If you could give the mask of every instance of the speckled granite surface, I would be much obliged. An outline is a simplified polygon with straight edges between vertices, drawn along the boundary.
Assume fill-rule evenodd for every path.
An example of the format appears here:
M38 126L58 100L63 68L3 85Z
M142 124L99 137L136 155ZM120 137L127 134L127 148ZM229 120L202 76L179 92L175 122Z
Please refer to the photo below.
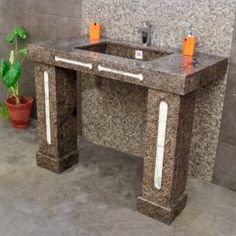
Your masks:
M29 45L30 59L35 62L41 62L48 64L92 74L134 84L167 92L183 95L187 94L212 81L224 77L227 67L228 60L226 58L204 54L196 54L192 63L191 63L183 57L181 53L177 52L173 49L150 47L145 47L139 44L135 44L122 41L118 41L106 39L96 42L90 42L85 38L56 41L50 41ZM125 45L124 49L137 46L137 48L147 50L160 52L164 53L162 57L148 61L143 61L127 58L106 54L102 52L93 52L81 49L79 48L88 45L96 45L104 42L114 42L118 44ZM100 65L121 71L130 72L135 74L142 73L144 77L143 82L137 79L98 70L98 65ZM93 65L91 71L87 68L58 61L55 60L55 56L71 60L76 60L85 63L92 63Z
M176 52L172 49L167 49L151 47L146 48L144 50L165 52L170 55L165 56L149 61L141 61L104 54L105 51L97 50L97 45L99 42L91 43L85 38L56 41L51 41L30 45L29 48L30 57L32 61L63 67L68 69L80 71L80 75L82 82L82 110L81 115L82 129L83 133L90 141L143 157L143 132L145 124L147 92L147 88L156 88L168 92L179 94L185 94L200 87L210 83L211 81L220 77L223 78L226 71L227 63L227 59L215 56L203 54L197 54L193 62L193 66L188 66L180 53ZM142 81L124 76L119 76L104 72L99 72L97 69L98 64L129 72L137 73L142 72L144 75L144 80ZM93 70L70 64L55 61L55 55L66 59L77 60L84 62L93 62ZM112 41L120 44L125 48L130 46L139 48L143 48L139 44L127 43L116 41ZM87 46L85 45L94 45L93 49L96 53L74 48ZM102 40L101 42L110 42L110 40ZM122 81L127 83L120 83L116 80ZM109 80L105 79L106 76Z
M191 155L189 169L189 173L194 176L196 176L206 181L212 181L215 163L216 152L217 148L221 122L221 118L223 109L223 103L224 98L225 90L226 79L220 79L198 90L196 99L195 108L195 116L193 132L191 147Z
M37 164L52 171L60 173L78 162L76 139L77 139L77 118L76 75L75 71L79 71L79 80L81 87L81 103L79 107L81 116L82 135L88 138L92 142L139 156L144 157L143 182L142 194L138 199L138 210L142 213L169 224L182 210L186 204L187 196L185 192L194 113L195 95L197 89L210 83L219 76L223 78L226 72L228 59L221 57L199 54L189 64L189 58L182 57L178 52L145 47L146 61L131 59L132 49L137 46L120 42L118 46L108 40L104 40L95 44L82 39L53 42L47 42L29 45L29 51L30 59L36 63L36 79L39 128L39 151L37 155ZM161 189L154 187L155 162L158 157L157 146L157 137L159 118L159 103L164 100L168 105L167 125L164 143L164 157ZM49 72L49 94L51 121L52 144L46 144L45 139L45 113L43 75L44 70ZM99 70L100 65L108 67L117 71L123 71L135 74L142 73L144 78L142 81L127 74L118 74ZM85 45L88 49L92 47L92 51L84 50Z
M127 0L122 1L112 0L108 1L104 0L92 0L82 2L83 25L82 30L84 35L88 33L88 23L93 20L100 21L103 26L103 35L110 38L126 40L134 42L140 42L141 37L136 28L142 27L142 22L147 21L151 22L153 27L152 44L157 46L181 48L182 38L190 23L193 25L194 34L197 36L198 40L197 50L200 52L229 57L230 53L235 15L236 4L235 0L224 1L220 0L212 0L208 1L202 0L195 1L191 0L172 0L168 1L164 0L152 0L148 1L138 0L133 1ZM226 79L212 83L206 88L200 89L197 93L194 128L192 143L190 165L190 174L211 182L215 159L222 113ZM202 146L198 143L206 143Z
M153 29L152 41L154 45L158 45L164 47L176 47L180 48L182 44L182 38L189 26L189 24L193 24L193 29L199 41L198 50L205 53L228 56L230 52L235 14L236 4L236 0L221 1L223 0L209 0L211 1L200 0L196 1L192 0L171 0L167 1L163 0L151 0L147 1L139 0L132 1L128 0L93 0L89 1L83 1L82 6L82 13L83 25L82 30L84 34L88 34L88 26L90 22L95 20L100 22L103 26L103 35L110 38L136 42L140 42L141 35L136 30L141 27L143 22L147 21L151 22Z
M130 84L98 77L83 73L81 74L82 82L82 135L92 142L104 146L111 147L117 150L136 155L140 157L144 157L144 143L143 139L146 125L147 97L148 89L143 87Z
M60 173L74 165L78 162L77 139L77 123L76 106L77 102L76 95L76 73L73 71L40 64L36 64L35 69L35 74L37 102L37 112L38 120L37 124L38 130L38 134L39 150L37 154L37 164L42 167L57 173ZM49 146L46 139L46 130L44 88L44 79L43 75L44 71L47 71L49 75L49 86L50 108L51 138L52 142Z
M81 71L82 89L82 130L84 135L92 142L110 147L139 156L143 156L143 127L145 123L147 92L147 88L154 88L168 92L179 94L186 94L200 87L210 83L211 81L220 77L223 78L227 67L227 59L215 56L203 54L197 54L193 62L193 67L186 64L185 60L180 53L176 52L172 49L149 47L144 49L148 52L160 52L170 54L150 61L142 61L105 54L104 49L97 46L99 42L91 43L85 38L80 39L70 39L55 42L51 41L34 44L29 46L30 58L34 61L62 67L69 69ZM138 73L143 73L144 77L143 82L135 79L104 72L99 72L97 69L98 64L129 72ZM70 64L55 61L55 56L73 60L78 60L84 62L93 62L93 70ZM142 49L141 45L120 41L112 41L120 44L124 48L135 47ZM87 46L85 45L94 45L92 49L96 53L75 48ZM116 54L109 47L109 53ZM100 42L111 42L105 39ZM120 83L116 80L117 80L129 83ZM127 58L127 52L123 52ZM107 77L112 80L103 79Z
M143 180L142 195L137 202L139 211L150 216L155 218L157 217L165 223L171 223L174 218L181 212L186 203L186 196L185 191L188 169L188 164L194 114L195 92L189 94L185 96L179 96L172 94L159 92L159 91L150 89L148 94L147 113L147 122L145 136L145 152L144 165ZM158 126L159 105L162 100L168 103L168 114L165 143L162 181L162 185L160 190L155 187L154 183L155 163L158 156L156 152L156 145Z

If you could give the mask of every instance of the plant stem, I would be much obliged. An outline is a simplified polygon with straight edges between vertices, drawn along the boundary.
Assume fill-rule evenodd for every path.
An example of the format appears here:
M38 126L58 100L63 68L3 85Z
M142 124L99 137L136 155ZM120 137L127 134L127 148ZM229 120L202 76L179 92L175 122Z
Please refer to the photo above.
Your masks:
M20 104L20 100L18 96L15 96L16 101L16 105L19 105Z
M18 40L16 36L15 45L15 60L17 60L18 52Z
M20 104L19 94L19 90L18 81L12 89L13 97L14 95L15 99L17 105ZM18 56L18 37L16 37L15 44L15 54L14 61L17 60Z
M16 96L19 96L19 86L18 81L15 86L15 92Z
M12 95L12 97L16 98L15 99L16 105L22 104L21 103L18 93L17 95L17 89L13 87L11 87L9 91L10 91L11 91ZM10 97L9 94L9 92L8 93L8 97ZM17 86L18 88L18 85Z
M16 94L16 90L15 92L13 88L13 96L15 97L16 105L19 105L20 104L20 100L18 95Z

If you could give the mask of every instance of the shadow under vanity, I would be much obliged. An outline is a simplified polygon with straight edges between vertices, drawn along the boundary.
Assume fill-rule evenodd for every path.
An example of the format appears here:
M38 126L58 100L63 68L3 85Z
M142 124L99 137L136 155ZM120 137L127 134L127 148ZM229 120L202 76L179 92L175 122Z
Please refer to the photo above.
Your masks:
M37 104L39 148L37 155L37 164L56 173L60 173L78 163L77 130L78 116L81 115L81 133L87 139L96 144L108 147L144 158L142 193L138 198L137 205L138 211L168 224L182 211L186 204L187 198L185 191L191 138L194 115L195 94L198 88L207 84L216 79L224 78L227 68L228 60L217 56L202 54L197 54L193 60L173 50L168 50L126 42L106 39L95 42L91 42L84 38L56 41L49 41L29 45L29 52L30 58L35 64L35 73ZM81 104L77 105L77 78L81 85Z

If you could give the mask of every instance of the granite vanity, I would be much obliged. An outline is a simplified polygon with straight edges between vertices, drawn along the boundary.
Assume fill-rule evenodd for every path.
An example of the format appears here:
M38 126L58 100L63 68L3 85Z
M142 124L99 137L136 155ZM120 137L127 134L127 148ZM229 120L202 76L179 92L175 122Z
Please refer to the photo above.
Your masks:
M181 53L174 50L147 47L137 44L105 39L95 42L91 42L84 38L58 41L50 41L29 45L29 57L35 64L35 74L37 102L39 150L36 156L38 165L56 173L60 173L78 163L79 159L77 143L77 125L79 120L80 133L91 142L131 154L144 159L142 195L138 197L137 205L138 211L168 224L182 211L186 204L187 196L185 192L192 128L194 115L195 93L198 88L206 85L214 80L224 78L227 70L228 59L204 54L196 54L195 58L183 57ZM141 57L144 59L135 59L135 57Z

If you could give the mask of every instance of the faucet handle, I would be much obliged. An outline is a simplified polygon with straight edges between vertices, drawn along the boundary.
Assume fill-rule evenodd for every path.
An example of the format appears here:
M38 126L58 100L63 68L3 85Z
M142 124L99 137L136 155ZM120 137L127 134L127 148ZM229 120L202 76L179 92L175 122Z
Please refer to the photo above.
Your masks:
M153 33L153 27L151 23L152 22L146 21L145 21L142 23L143 27L141 30L141 31L145 31L143 30L150 32L148 33Z
M135 31L137 33L141 33L145 31L150 32L148 33L153 33L153 29L152 25L149 21L145 21L141 23L141 27L136 28Z
M151 22L147 21L145 21L141 24L146 28L147 28L151 29L152 27L152 26Z

